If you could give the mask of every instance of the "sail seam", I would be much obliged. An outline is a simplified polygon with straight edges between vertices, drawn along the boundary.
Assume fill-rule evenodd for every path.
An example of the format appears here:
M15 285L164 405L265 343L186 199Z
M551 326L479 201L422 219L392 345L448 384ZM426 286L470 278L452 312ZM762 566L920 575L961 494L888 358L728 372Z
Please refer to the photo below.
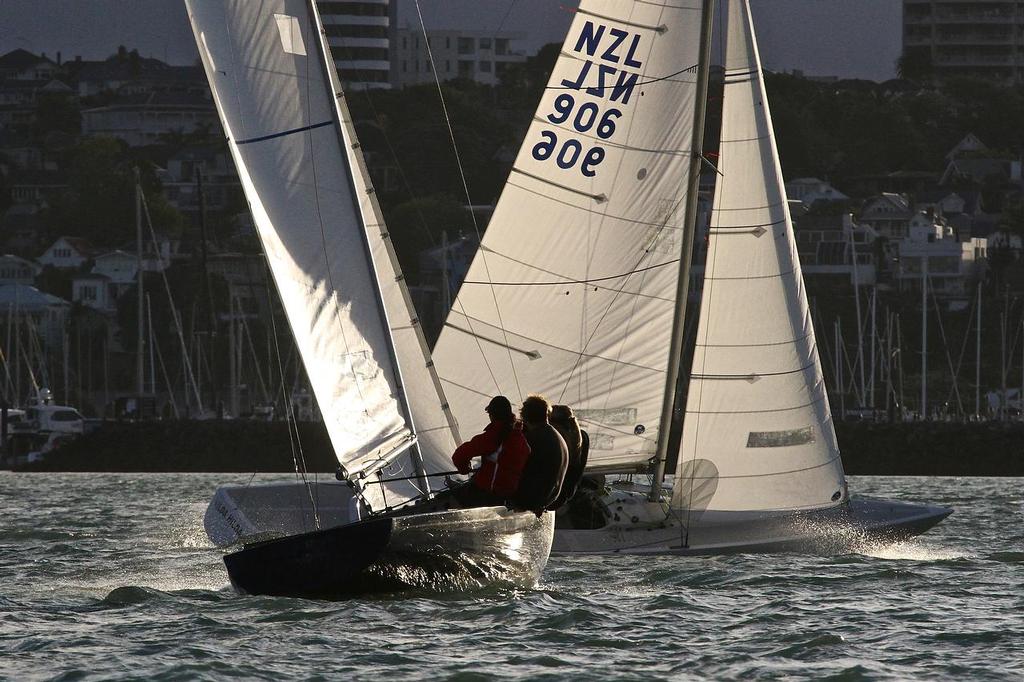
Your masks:
M596 195L560 184L542 177L517 168L513 166L512 171L544 183L564 190L573 193L589 198L598 203L605 203L608 199L605 195L601 194Z
M269 140L287 136L333 125L334 121L327 121L288 130L256 137L235 141L236 146L240 146Z
M781 342L777 342L756 344L706 344L696 343L696 347L715 348L758 348L784 346L792 345L799 342L812 337L813 333L808 333L801 337Z
M810 368L815 367L816 363L812 361L810 364L796 369L779 372L763 373L751 372L743 374L699 374L695 373L691 374L691 379L706 380L744 380L791 375L801 373Z
M606 147L610 148L668 156L692 156L692 152L688 150L678 149L660 149L640 147L617 143L599 137L593 134L580 132L574 128L563 123L559 124L553 123L544 116L534 116L534 121L554 128L558 130L567 131L578 137L593 140Z
M720 226L712 227L711 229L716 231L749 230L759 228L771 227L785 224L786 222L785 218L773 222L753 225L725 226Z
M712 411L686 410L686 414L730 415L742 415L765 414L788 412L805 409L821 403L825 398L824 394L818 398L808 403L789 407L761 410L728 410Z
M841 459L841 456L837 453L834 457L822 463L812 466L796 469L784 471L755 474L720 475L710 476L689 476L688 478L704 480L750 479L763 478L796 474L814 470L826 467Z
M646 366L636 363L619 360L596 354L570 349L537 339L516 334L520 338L543 346L550 349L619 365L627 366L657 374L663 374L665 370ZM505 345L488 337L476 334L472 334L480 339L501 346ZM444 326L465 333L471 333L460 327L447 321ZM524 351L514 347L506 346L510 349L529 355L532 351ZM475 320L482 324L488 324L480 320Z
M704 280L719 281L728 281L759 280L785 277L795 273L796 269L795 268L788 271L782 272L776 274L753 276L731 277L722 277L706 276Z
M770 138L766 135L756 137L748 138L725 139L719 140L721 144L735 143L756 142L763 141Z
M674 259L662 263L632 270L624 273L589 279L572 279L567 277L564 281L540 282L486 282L475 280L465 280L463 284L506 286L555 286L589 284L618 279L679 263L679 259ZM497 255L502 256L501 252L491 251ZM564 276L557 273L548 273L560 276Z
M641 29L653 31L659 34L667 33L667 27L663 24L657 26L653 26L602 15L588 10L578 9L577 13L616 23ZM663 9L669 7L664 5L660 5Z
M750 211L761 210L768 210L781 207L787 204L784 202L777 202L773 204L751 207L718 208L713 209L714 212Z
M560 276L556 273L539 267L535 265L519 260L500 252L489 249L487 250L499 257L506 259L518 265L521 265L549 275ZM675 304L674 299L664 297L640 291L628 292L628 295ZM595 288L618 295L623 293L622 289L608 286L602 286L595 284ZM464 284L493 285L494 283L475 280L464 282ZM563 284L573 284L573 282L566 282ZM640 272L643 270L637 270L633 272ZM512 282L510 286L515 285Z
M517 188L534 195L568 207L584 211L593 215L597 215L603 218L607 218L637 225L672 230L681 230L681 228L661 222L646 221L633 219L604 212L597 211L593 209L580 206L565 201L542 193L515 183L510 180L506 183L510 186Z

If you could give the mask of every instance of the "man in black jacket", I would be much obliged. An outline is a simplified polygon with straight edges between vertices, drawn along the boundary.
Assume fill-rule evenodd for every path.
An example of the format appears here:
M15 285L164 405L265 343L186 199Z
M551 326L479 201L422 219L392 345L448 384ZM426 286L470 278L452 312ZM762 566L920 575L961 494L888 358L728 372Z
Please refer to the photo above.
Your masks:
M558 498L568 465L568 450L564 440L548 421L550 408L546 399L538 395L530 395L522 404L521 415L525 428L525 434L531 453L521 476L518 490L512 501L517 508L533 511L539 516Z

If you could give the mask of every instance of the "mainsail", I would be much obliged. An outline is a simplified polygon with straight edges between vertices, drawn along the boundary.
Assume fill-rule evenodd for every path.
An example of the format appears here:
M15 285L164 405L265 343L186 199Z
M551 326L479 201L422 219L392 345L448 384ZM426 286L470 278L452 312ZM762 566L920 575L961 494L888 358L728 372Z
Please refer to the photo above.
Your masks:
M665 384L688 183L702 17L702 0L640 1L582 0L544 95L475 258L450 313L434 353L446 392L463 429L477 430L486 421L483 409L489 396L505 393L515 401L534 391L574 407L591 436L590 468L625 470L645 465L655 453Z
M710 230L703 293L673 498L674 507L723 511L759 511L819 508L837 504L845 498L844 477L820 364L789 213L755 38L747 0L731 0L728 23L719 171Z
M186 0L192 26L220 116L271 270L339 462L351 480L370 474L405 453L419 454L415 443L419 437L427 470L439 470L454 441L411 308L363 167L346 107L336 105L335 97L343 97L333 65L327 66L316 9L306 0L283 0L259 2Z

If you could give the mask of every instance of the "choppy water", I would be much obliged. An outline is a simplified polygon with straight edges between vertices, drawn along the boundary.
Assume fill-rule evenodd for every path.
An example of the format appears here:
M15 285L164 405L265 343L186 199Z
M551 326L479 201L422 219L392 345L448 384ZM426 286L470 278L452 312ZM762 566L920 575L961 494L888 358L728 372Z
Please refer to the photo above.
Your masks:
M537 589L434 596L384 597L338 602L238 596L229 589L219 551L209 546L202 528L202 512L216 485L231 478L223 475L106 475L0 474L0 677L12 679L376 678L381 679L654 679L658 678L1021 679L1024 675L1024 496L1019 479L857 478L850 483L854 492L950 504L958 512L924 537L907 544L867 547L861 553L836 557L786 555L703 558L554 558Z

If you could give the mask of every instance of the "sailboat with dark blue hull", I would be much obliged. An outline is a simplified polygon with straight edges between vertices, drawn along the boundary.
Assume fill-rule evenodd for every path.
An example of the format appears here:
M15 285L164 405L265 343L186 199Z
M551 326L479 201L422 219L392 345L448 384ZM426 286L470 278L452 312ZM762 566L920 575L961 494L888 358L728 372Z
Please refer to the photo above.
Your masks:
M253 538L245 548L224 557L234 587L248 593L329 597L407 587L463 589L500 582L534 584L548 559L553 533L552 518L502 508L452 509L444 492L431 488L451 466L449 457L459 439L374 195L317 10L313 0L185 0L191 24L226 136L270 269L339 462L339 475L349 483L347 514L321 519L310 494L312 528L285 536Z

